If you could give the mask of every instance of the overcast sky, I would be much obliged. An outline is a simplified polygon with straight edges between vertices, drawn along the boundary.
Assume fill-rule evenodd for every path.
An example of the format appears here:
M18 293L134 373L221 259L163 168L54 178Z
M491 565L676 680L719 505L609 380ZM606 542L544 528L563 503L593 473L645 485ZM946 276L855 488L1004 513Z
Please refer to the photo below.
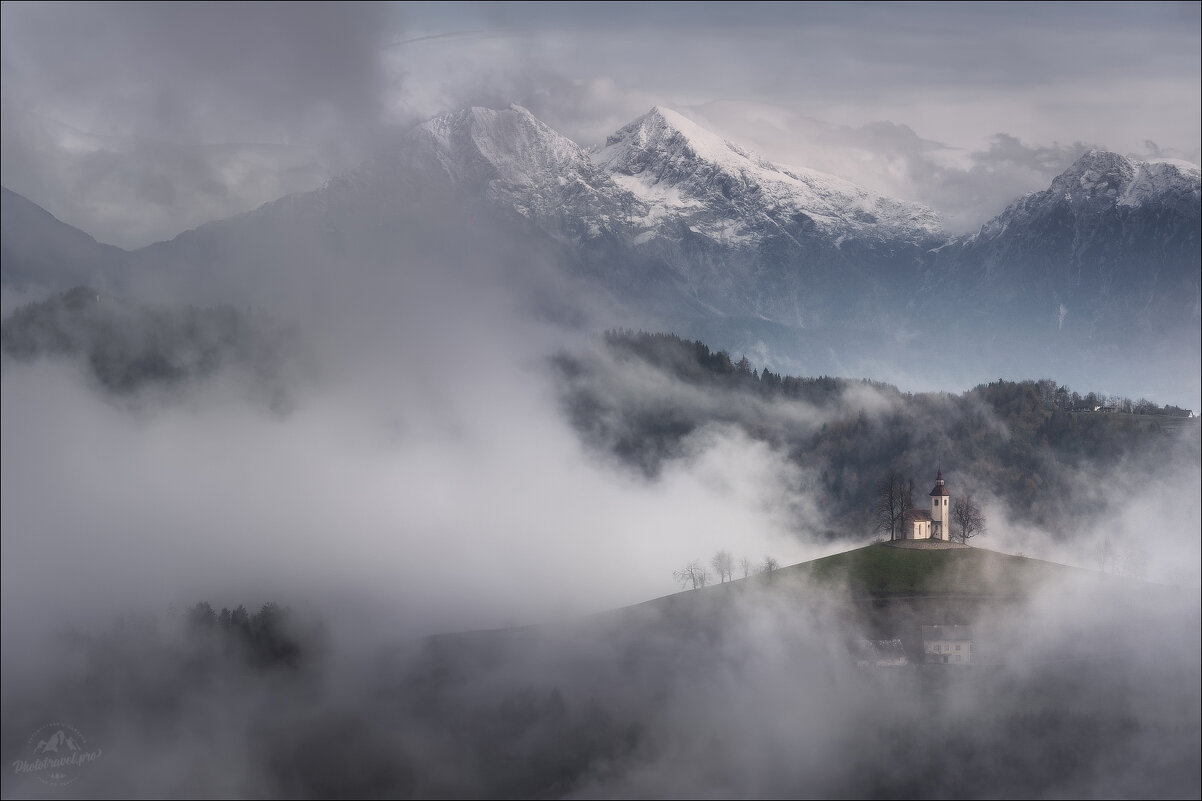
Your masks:
M1089 145L1135 155L1200 159L1199 3L1151 4L494 4L3 4L3 183L106 242L133 248L291 192L308 189L355 165L397 129L462 105L520 103L584 146L592 145L655 104L671 106L776 162L834 172L882 191L926 202L944 214L952 230L973 228L1021 192L1039 189Z

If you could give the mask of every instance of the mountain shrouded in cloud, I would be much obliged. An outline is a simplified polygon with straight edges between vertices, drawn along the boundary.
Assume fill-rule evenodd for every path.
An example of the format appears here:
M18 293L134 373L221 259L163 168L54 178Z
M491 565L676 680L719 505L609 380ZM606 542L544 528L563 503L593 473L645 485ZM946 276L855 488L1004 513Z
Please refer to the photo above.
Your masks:
M520 104L578 143L599 147L614 130L656 104L703 112L708 127L780 164L810 166L943 211L957 233L976 227L1015 195L1041 189L1085 147L1198 161L1198 8L1191 3L1100 6L1083 15L1070 6L1041 6L1019 16L991 6L757 6L740 11L668 4L548 10L519 5L399 6L284 4L135 10L113 5L89 10L21 3L4 6L3 184L106 243L133 248L318 184L364 158L394 123L406 126L461 107Z
M25 198L5 188L0 188L0 271L4 285L11 286L28 285L66 289L69 284L99 282L108 275L126 254L118 248L100 243L85 233L68 225Z
M929 209L872 193L847 181L813 171L798 173L783 169L710 132L671 109L657 107L610 136L595 158L624 187L647 203L647 224L667 215L682 218L680 223L714 239L738 242L761 239L765 229L788 229L791 217L802 214L827 235L922 241L940 237L938 216ZM688 219L689 209L717 216L708 226L705 219Z
M981 278L981 297L1025 300L1041 296L1045 303L1062 303L1091 317L1093 325L1130 331L1196 317L1199 263L1199 206L1202 195L1197 166L1173 160L1139 161L1108 152L1089 151L1055 179L1047 190L1029 195L1015 202L973 235L962 240L952 255L959 270L976 272Z
M531 297L596 321L676 329L784 370L882 378L908 385L948 386L958 363L977 370L961 386L997 375L1024 376L1055 373L1078 384L1104 383L1125 362L1135 362L1123 392L1197 405L1198 387L1179 382L1181 364L1196 355L1199 193L1199 170L1186 162L1137 160L1092 150L1056 179L1048 190L1023 197L973 234L953 238L942 233L937 213L923 206L883 196L833 176L774 165L670 110L657 108L616 131L599 150L588 152L522 108L472 108L435 118L398 137L381 156L314 192L295 195L118 258L65 257L31 273L19 255L4 272L6 284L43 283L63 289L90 273L118 283L132 275L148 285L188 285L218 301L257 296L251 286L270 273L288 274L295 250L335 263L347 254L379 256L428 236L430 216L499 252L510 252L511 276ZM8 222L5 247L18 254L58 247L56 234ZM949 362L931 363L911 343L942 340ZM1158 373L1140 353L1159 352L1175 365ZM6 220L29 205L17 196L6 195ZM1086 371L1064 375L1077 360L1069 354L1086 354ZM523 256L536 239L542 257Z

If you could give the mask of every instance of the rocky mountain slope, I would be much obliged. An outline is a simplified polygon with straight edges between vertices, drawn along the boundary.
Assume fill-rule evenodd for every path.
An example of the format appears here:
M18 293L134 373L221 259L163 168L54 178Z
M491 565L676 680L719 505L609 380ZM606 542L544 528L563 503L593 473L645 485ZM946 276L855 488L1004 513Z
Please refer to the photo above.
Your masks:
M699 308L720 315L751 315L790 325L828 321L831 302L862 306L866 288L892 276L899 262L913 268L924 249L942 241L938 218L930 209L876 194L830 175L784 170L705 130L673 111L657 108L613 134L600 152L590 154L545 125L519 106L503 110L471 109L439 117L418 127L401 149L406 165L427 169L435 163L455 187L496 211L530 223L539 232L583 250L588 263L608 265L597 271L600 277L641 285L647 277L663 276L677 289L679 310L692 315Z
M958 240L940 252L935 263L986 302L1008 304L1012 313L1024 306L1062 329L1067 324L1086 325L1099 336L1106 330L1126 336L1142 331L1167 333L1164 325L1198 319L1202 183L1198 167L1179 161L1138 161L1097 149L1086 154L1055 179L1047 190L1020 198L974 234Z
M0 275L5 285L13 288L44 287L63 289L79 283L103 284L102 277L129 254L116 247L100 243L89 235L59 220L44 209L25 198L0 186Z
M1179 375L1199 351L1199 169L1183 162L1142 162L1095 150L1071 166L1046 189L1018 200L973 235L949 239L932 209L872 192L833 176L774 165L668 109L656 108L615 132L599 150L590 153L516 105L503 109L472 108L437 117L397 137L375 160L313 192L291 195L242 215L208 224L130 254L98 244L9 192L4 194L4 283L43 279L48 288L125 283L206 302L274 303L309 277L331 290L358 268L417 276L488 264L541 308L595 327L618 324L675 331L791 372L868 375L904 384L906 374L939 386L946 364L972 364L988 370L961 384L1003 375L1051 375L1080 384L1109 383L1095 365L1130 357L1138 372L1154 352L1176 362L1168 374ZM1141 386L1119 387L1135 397L1156 389L1141 378ZM938 364L923 348L941 342ZM1064 368L1087 364L1077 376Z

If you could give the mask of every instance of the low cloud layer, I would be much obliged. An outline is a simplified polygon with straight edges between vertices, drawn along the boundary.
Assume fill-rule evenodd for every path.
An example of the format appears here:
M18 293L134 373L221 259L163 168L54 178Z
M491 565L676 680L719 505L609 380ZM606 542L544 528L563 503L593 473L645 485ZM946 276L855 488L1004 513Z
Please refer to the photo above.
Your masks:
M865 667L856 619L880 616L834 593L821 595L781 577L771 590L763 580L558 627L454 636L375 651L357 635L341 642L339 659L320 660L302 673L248 672L218 658L205 630L185 628L179 620L133 621L58 643L59 660L31 676L6 664L6 683L19 674L25 693L5 696L6 743L39 728L38 705L54 700L102 753L64 794L202 794L331 795L349 789L367 797L447 797L539 794L566 797L694 796L780 797L885 796L1188 795L1198 786L1198 598L1159 590L1136 592L1089 577L1061 576L1023 601L1000 602L975 621L972 667ZM6 792L43 793L36 777L6 774ZM370 658L345 659L365 648Z
M419 254L396 252L390 269L348 264L334 277L317 264L292 261L275 309L296 329L299 365L286 367L288 404L282 409L259 403L236 373L222 373L163 395L150 390L116 397L88 378L87 366L64 358L17 362L6 357L3 375L5 585L5 636L29 628L25 604L54 585L33 626L74 618L79 610L191 601L218 591L286 601L347 596L396 611L396 627L426 630L513 623L631 603L672 590L671 573L681 560L739 544L753 558L801 559L807 551L792 539L786 495L794 474L778 454L734 431L707 431L692 454L651 486L598 460L583 448L558 406L548 358L575 334L528 318L483 251L458 264L460 252L432 264ZM258 274L226 288L231 297L272 296Z
M351 169L365 158L381 129L383 80L379 67L379 45L391 14L387 7L265 3L220 10L192 4L151 6L113 4L50 8L28 5L4 6L3 183L106 242L130 248L168 237L207 221L241 212L290 192L313 189L331 175Z
M694 431L652 479L587 445L570 424L549 358L562 349L584 354L600 345L530 316L488 253L411 273L419 254L400 252L392 268L346 263L335 291L308 306L298 302L331 279L320 264L297 264L281 308L308 311L301 336L313 365L291 375L292 406L280 411L260 402L236 372L218 374L178 392L114 395L89 380L86 365L62 359L4 363L2 373L4 754L26 754L30 735L59 720L104 751L66 794L205 794L447 796L542 793L555 796L922 794L1180 794L1197 785L1198 575L1167 575L1193 588L1106 584L1108 575L1052 584L979 617L983 670L960 676L857 667L859 642L875 636L871 605L753 577L748 582L592 617L579 616L654 598L675 590L671 572L720 549L788 564L865 543L867 525L833 540L822 534L827 499L815 484L821 461L802 462L722 418L813 430L846 414L873 422L893 413L896 397L865 384L836 409L769 401L757 407L640 369L617 372L599 386L629 404L664 397L719 420ZM1113 473L1081 472L1082 486L1100 486L1096 516L1125 558L1140 541L1146 562L1125 562L1122 573L1156 579L1197 557L1197 506L1179 502L1200 481L1197 466L1165 462L1162 474L1134 464ZM302 668L252 667L216 633L187 627L179 611L202 599L224 607L282 601L320 632L302 636ZM989 500L990 533L984 543L1090 567L1101 543L1087 531L1038 531L1011 523L1007 507ZM5 772L5 794L42 793L37 776ZM427 633L534 623L548 626L422 639ZM914 731L948 747L912 749ZM1085 756L1062 753L1085 735Z

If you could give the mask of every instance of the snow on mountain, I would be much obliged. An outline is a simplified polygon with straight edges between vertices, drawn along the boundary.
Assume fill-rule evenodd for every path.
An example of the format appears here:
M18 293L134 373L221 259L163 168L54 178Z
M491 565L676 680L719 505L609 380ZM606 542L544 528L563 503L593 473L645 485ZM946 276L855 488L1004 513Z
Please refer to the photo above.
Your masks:
M316 297L344 291L348 269L396 279L388 286L422 288L428 275L447 275L447 286L476 287L478 277L495 274L540 311L566 319L589 319L595 309L617 309L622 324L675 330L730 350L790 359L794 370L841 371L856 355L918 370L928 363L905 349L910 341L957 342L963 364L1003 341L1018 363L1036 351L1074 360L1082 353L1137 353L1135 364L1161 343L1173 343L1167 363L1196 363L1199 317L1200 187L1198 167L1174 160L1139 161L1103 151L1090 151L1041 191L1019 199L971 236L948 240L931 209L874 193L827 174L776 166L667 109L657 108L615 132L598 152L589 153L517 105L504 109L472 108L434 118L397 138L389 152L312 192L295 194L131 253L101 245L10 192L3 196L3 282L65 289L80 282L102 287L105 275L136 287L142 296L303 307ZM441 301L457 304L450 288ZM1081 367L1091 380L1099 367Z
M1196 207L1202 198L1202 171L1198 166L1182 160L1160 159L1136 162L1136 175L1118 199L1119 205L1136 206L1153 199L1162 200L1173 198L1187 206L1191 204Z
M645 231L651 231L665 219L680 218L692 230L727 245L753 244L772 234L801 235L807 229L833 239L850 236L873 240L890 239L915 242L940 236L941 226L937 215L928 208L876 194L843 179L810 170L790 170L777 166L706 130L677 112L657 107L609 137L605 147L593 156L596 163L610 172L615 182L645 203L647 211L639 222Z
M929 208L875 194L842 179L812 171L790 171L757 157L670 110L657 108L614 133L601 151L590 154L517 105L504 109L471 108L434 118L415 129L398 149L400 161L428 174L431 168L470 200L510 218L517 217L560 243L582 247L585 269L641 303L652 284L668 306L764 317L788 324L811 323L854 301L846 299L854 288L880 290L883 281L897 283L942 236L939 220ZM874 301L860 311L871 317L879 311Z
M517 105L502 109L471 108L433 118L398 138L388 153L315 191L288 196L242 216L214 222L121 258L154 280L192 275L189 292L260 276L264 294L278 291L301 263L339 264L353 258L386 265L401 250L429 262L470 261L481 250L515 265L530 263L534 249L568 273L598 283L622 305L652 310L663 319L756 320L813 331L827 324L890 332L925 325L932 303L947 311L930 317L993 314L998 301L1069 327L1093 304L1098 322L1116 309L1157 309L1176 320L1182 313L1162 298L1184 299L1197 307L1199 170L1182 162L1136 160L1092 150L1054 180L1048 190L1021 198L971 236L948 241L934 212L922 206L880 195L833 176L774 165L668 109L656 108L610 135L604 148L591 154ZM35 225L10 225L24 207L5 195L5 283L28 271L8 255Z
M836 177L813 171L787 170L766 161L704 129L676 112L657 107L609 137L606 147L592 155L517 105L501 110L473 108L437 117L419 126L411 137L411 160L435 162L455 185L536 223L558 238L585 239L611 234L637 246L687 230L723 247L753 249L769 238L795 242L818 239L833 244L848 236L868 241L926 242L941 235L939 219L929 208L876 194Z
M417 127L414 137L431 143L434 156L456 183L473 186L497 184L514 187L538 185L551 173L567 181L587 180L595 171L583 150L539 120L527 110L516 105L503 110L475 107L434 118Z
M417 127L409 138L409 162L433 161L438 164L447 178L459 188L532 221L557 238L575 240L599 236L630 215L636 201L620 189L577 144L558 133L521 106L514 105L502 110L475 107L437 117Z
M1090 150L1052 181L1049 189L1024 196L964 240L968 245L982 244L1005 237L1013 238L1020 232L1045 229L1052 223L1062 224L1071 218L1075 229L1085 226L1092 232L1106 231L1106 221L1116 214L1128 221L1138 216L1141 209L1154 207L1189 219L1199 217L1199 203L1202 198L1202 173L1197 166L1184 161L1170 160L1139 161L1108 151ZM1083 245L1079 229L1074 241Z
M1196 166L1179 161L1139 161L1111 152L1095 150L1088 152L1053 180L1048 189L1019 199L975 233L941 249L935 257L943 275L956 276L964 295L990 304L1011 303L1015 320L1034 315L1056 321L1057 332L1076 324L1113 337L1164 336L1176 326L1198 324L1199 235L1202 230L1202 174Z
M1088 204L1102 208L1113 205L1124 206L1137 206L1149 201L1185 200L1196 204L1202 196L1200 192L1200 172L1198 167L1187 162L1174 160L1139 161L1111 152L1092 149L1054 180L1049 190L1053 196L1063 196L1065 200L1076 205Z

